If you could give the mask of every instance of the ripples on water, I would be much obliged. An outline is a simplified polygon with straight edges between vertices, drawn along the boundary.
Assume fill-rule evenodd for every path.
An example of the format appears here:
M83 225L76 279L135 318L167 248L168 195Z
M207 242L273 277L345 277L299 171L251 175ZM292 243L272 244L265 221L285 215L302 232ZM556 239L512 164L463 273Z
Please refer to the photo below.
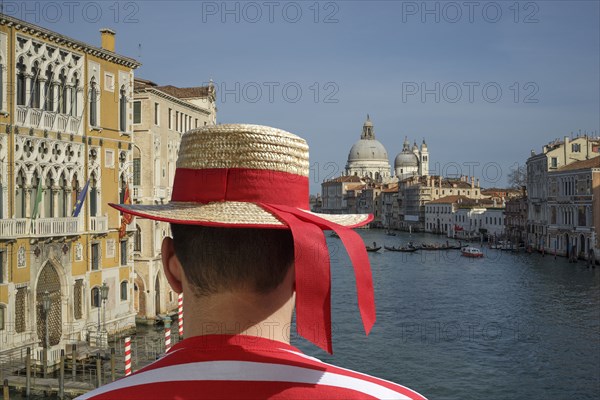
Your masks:
M369 253L373 272L377 306L377 321L369 338L364 336L356 304L355 285L351 267L338 239L328 239L332 254L332 301L334 332L334 355L330 356L295 336L293 343L304 351L325 361L385 378L407 386L432 399L600 399L600 268L590 269L582 263L569 265L564 258L546 255L502 252L487 249L483 259L461 258L459 250L406 253ZM365 242L391 245L410 240L407 233L392 238L377 230L360 230ZM414 241L445 241L445 237L422 234L411 236Z

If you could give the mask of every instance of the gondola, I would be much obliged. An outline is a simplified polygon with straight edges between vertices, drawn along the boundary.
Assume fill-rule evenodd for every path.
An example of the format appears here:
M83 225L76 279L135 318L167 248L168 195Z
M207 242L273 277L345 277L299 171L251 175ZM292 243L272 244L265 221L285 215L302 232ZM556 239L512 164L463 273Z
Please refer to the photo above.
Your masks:
M397 248L393 246L392 247L388 246L384 246L385 250L389 251L398 252L414 252L420 249L413 247L399 247Z
M374 247L366 246L365 246L367 251L370 252L376 252L380 250L381 248L381 246Z

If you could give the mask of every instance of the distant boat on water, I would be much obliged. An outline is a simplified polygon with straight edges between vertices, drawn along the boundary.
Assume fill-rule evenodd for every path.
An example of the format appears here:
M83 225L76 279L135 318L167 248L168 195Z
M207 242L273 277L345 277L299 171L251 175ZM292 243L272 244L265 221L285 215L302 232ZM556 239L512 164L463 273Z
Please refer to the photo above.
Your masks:
M466 257L477 258L483 257L484 256L481 250L477 248L468 246L470 247L465 247L461 249L461 254Z

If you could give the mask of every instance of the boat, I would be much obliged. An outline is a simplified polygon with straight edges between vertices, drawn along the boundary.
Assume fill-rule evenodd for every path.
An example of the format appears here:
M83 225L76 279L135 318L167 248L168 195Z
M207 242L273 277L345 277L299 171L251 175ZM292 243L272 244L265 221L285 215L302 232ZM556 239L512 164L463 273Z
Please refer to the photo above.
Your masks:
M389 230L387 230L386 235L391 236L396 236L397 234L393 232L392 232Z
M380 250L381 248L381 246L376 247L366 246L365 246L367 251L370 252L376 252Z
M407 247L403 247L387 246L384 245L385 250L389 251L398 252L414 252L418 250L420 249L411 246Z
M374 241L372 246L365 245L366 250L369 252L376 252L380 250L381 248L381 246L377 246L376 241L375 243Z
M481 250L478 248L468 246L461 249L461 255L468 257L475 258L479 258L484 256Z

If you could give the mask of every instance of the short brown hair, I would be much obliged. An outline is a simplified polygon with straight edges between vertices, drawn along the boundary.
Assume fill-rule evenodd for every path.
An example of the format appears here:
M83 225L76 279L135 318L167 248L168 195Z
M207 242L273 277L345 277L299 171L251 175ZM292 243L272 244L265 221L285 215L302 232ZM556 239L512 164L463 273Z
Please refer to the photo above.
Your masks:
M245 289L264 294L271 291L281 284L294 259L294 246L291 231L284 229L226 228L189 225L171 224L175 253L181 263L187 279L194 287L196 294L202 296L227 291Z

